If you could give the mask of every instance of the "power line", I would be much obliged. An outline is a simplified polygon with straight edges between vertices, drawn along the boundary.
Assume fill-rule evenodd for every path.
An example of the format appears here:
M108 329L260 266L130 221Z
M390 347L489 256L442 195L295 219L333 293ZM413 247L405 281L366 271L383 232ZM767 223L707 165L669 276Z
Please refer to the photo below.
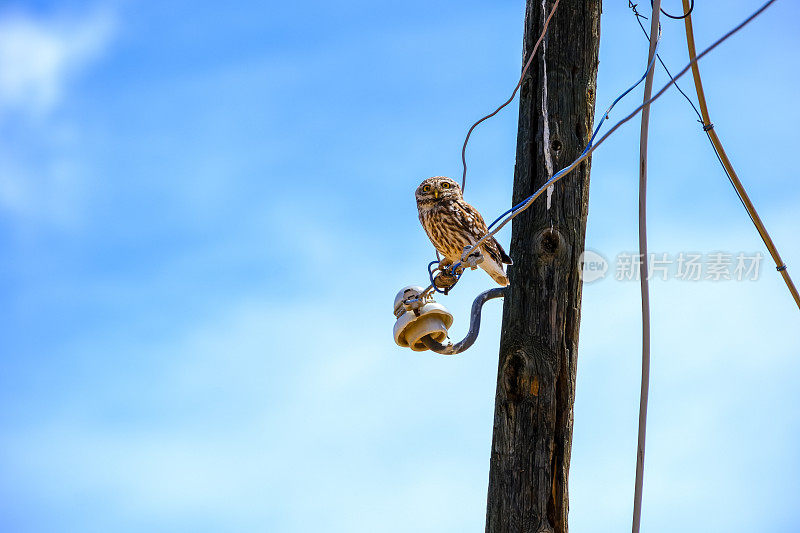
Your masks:
M748 196L731 163L728 158L710 119L698 66L695 63L692 67L694 82L702 115L703 128L714 148L716 154L725 171L728 178L735 190L774 261L777 269L780 273L796 304L800 309L800 296L775 245ZM691 16L687 15L684 21L687 45L690 58L695 56L695 47ZM687 5L688 0L683 0L683 5Z
M688 72L691 67L722 43L742 29L765 11L770 6L777 0L769 0L739 24L718 39L693 59L651 98L613 126L600 140L567 167L558 172L539 189L526 199L521 206L517 208L494 229L485 235L473 246L462 255L462 261L472 251L480 247L486 240L494 235L506 224L520 213L529 207L535 199L539 197L547 188L565 176L586 159L604 142L624 124L631 120L646 106L660 98L676 81Z

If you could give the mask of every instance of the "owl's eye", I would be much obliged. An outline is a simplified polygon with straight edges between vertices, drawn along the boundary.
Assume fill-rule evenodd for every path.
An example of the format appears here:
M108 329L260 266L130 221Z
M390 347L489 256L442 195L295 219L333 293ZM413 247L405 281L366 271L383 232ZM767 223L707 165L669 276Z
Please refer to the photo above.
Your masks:
M422 192L425 193L429 193L431 190L431 185L426 185L422 188Z
M441 186L442 186L443 189L449 189L451 186L451 184L447 182L443 182Z

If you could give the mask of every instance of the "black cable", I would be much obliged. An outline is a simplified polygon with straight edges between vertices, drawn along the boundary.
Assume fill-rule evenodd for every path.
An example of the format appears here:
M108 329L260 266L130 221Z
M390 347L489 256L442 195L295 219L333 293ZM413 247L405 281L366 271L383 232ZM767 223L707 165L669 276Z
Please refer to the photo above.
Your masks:
M694 8L694 0L691 0L690 8L686 13L681 16L674 16L668 13L664 9L660 9L661 13L667 17L676 20L680 20L684 19L689 16L692 12ZM653 5L653 0L651 0L651 8Z

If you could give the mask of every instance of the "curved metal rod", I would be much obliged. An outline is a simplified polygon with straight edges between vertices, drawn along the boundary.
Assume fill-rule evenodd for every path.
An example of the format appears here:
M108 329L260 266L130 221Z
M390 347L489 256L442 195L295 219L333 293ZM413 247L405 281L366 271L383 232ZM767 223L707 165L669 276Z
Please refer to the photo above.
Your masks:
M446 345L440 343L428 335L421 339L424 345L429 349L437 353L447 355L453 355L458 354L468 349L475 341L479 333L482 307L485 302L491 299L505 296L508 287L501 287L488 290L478 295L472 305L469 330L465 338L456 344L450 343Z

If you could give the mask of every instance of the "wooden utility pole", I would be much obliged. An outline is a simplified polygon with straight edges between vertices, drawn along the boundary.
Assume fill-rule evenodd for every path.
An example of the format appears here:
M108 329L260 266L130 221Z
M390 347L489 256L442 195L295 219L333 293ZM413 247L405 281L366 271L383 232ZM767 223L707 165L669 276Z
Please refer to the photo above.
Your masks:
M511 247L510 290L504 300L503 323L500 349L486 522L486 532L566 532L568 511L568 474L571 448L581 294L579 258L584 249L589 187L589 163L588 159L513 221ZM541 47L521 87L519 121L513 199L515 205L538 189L556 172L578 157L590 138L593 122L599 41L601 0L561 0ZM553 0L527 0L523 54L527 58L553 5Z

